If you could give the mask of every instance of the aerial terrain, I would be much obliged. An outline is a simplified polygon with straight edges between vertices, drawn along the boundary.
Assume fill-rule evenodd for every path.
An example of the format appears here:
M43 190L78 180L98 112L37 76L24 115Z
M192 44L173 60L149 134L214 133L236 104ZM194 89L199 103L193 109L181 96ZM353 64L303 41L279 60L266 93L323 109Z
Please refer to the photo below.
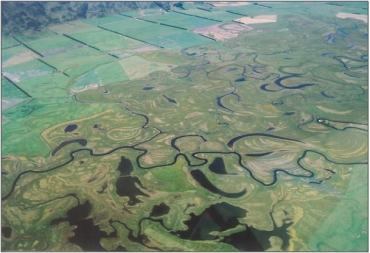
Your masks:
M2 112L1 201L2 251L368 251L368 2L129 2L125 3L55 2L2 2Z

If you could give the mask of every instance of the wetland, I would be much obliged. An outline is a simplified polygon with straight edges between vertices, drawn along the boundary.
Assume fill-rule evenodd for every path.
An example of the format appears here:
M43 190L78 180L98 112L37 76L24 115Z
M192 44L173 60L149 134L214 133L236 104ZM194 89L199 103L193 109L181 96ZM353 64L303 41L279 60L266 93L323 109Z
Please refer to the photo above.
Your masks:
M220 3L202 2L185 2L172 5L157 2L149 7L124 11L104 17L89 17L47 25L38 31L2 35L2 185L2 251L301 251L368 251L368 31L366 2L343 2L334 5L321 2Z

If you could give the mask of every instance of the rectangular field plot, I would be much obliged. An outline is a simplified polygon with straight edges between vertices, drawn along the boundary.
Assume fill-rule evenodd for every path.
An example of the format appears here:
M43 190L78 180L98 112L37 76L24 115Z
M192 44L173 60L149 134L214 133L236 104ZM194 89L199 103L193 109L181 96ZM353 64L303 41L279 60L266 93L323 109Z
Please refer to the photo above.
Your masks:
M103 18L85 19L82 20L83 22L96 26L109 23L120 21L125 19L129 19L129 17L127 17L120 15L114 15L110 16L104 17Z
M190 9L188 10L182 10L176 11L189 15L191 15L204 18L209 19L217 20L221 22L231 21L234 19L240 18L244 15L240 15L227 12L223 11L215 10L210 12L199 9Z
M94 45L98 43L105 42L107 41L121 38L121 36L115 33L104 30L100 28L89 28L91 29L86 29L75 33L71 33L67 35L71 37L89 45Z
M219 7L216 8L217 10L228 11L233 13L252 17L256 15L261 15L276 14L276 8L269 8L256 5L243 5L241 6ZM267 7L269 3L261 3L261 5L266 5Z
M230 23L231 24L214 25L200 28L193 31L193 32L197 34L201 34L205 36L211 37L217 40L223 41L223 40L232 38L236 37L240 34L239 33L252 30L253 28L247 26L242 24Z
M105 25L103 27L110 30L115 31L136 39L155 45L163 47L169 49L179 49L192 46L201 44L211 42L211 40L184 30L167 26L156 24L150 23L145 21L135 20L127 20L117 23ZM142 32L140 33L136 32L139 28Z
M116 61L115 61L100 66L76 78L71 88L74 92L78 92L84 90L88 85L97 87L98 86L128 81L129 79L125 71L120 64Z
M109 53L118 57L124 56L126 52L126 49L130 51L140 48L148 45L144 43L112 32L108 31L101 28L90 28L92 29L87 29L73 34L69 34L69 36L89 45L93 46L101 51Z
M115 60L113 57L86 46L81 48L75 49L56 55L50 56L43 58L45 62L56 68L60 71L62 71L67 74L71 77L75 77L85 73L94 68L98 66Z
M160 48L156 46L155 46L132 39L125 37L122 36L121 39L112 40L94 45L94 47L102 51L119 58L122 58L130 56L137 52L141 52L157 50Z
M147 75L152 72L161 70L165 71L169 71L170 67L166 64L162 63L151 62L147 61L140 57L136 56L133 56L119 60L119 63L126 72L130 79L134 79L143 77Z
M341 11L343 12L355 14L366 15L368 14L368 10L366 9L367 10L360 8L345 8Z
M141 17L141 20L142 19L158 23L182 28L190 30L193 30L197 28L217 24L217 21L196 17L174 12L170 12L160 15L151 16L145 17Z
M26 45L43 55L43 56L47 56L64 52L73 49L78 48L83 46L83 44L77 42L71 39L64 36L58 35L60 36L55 36L53 37L35 41L29 43Z
M16 83L30 78L46 75L54 72L54 69L43 63L37 60L33 60L27 62L3 68L2 71L3 75L10 79L12 81Z
M79 20L75 20L77 21L73 21L66 23L58 25L55 25L48 27L49 30L53 32L61 35L63 34L67 34L83 30L91 28L94 28L94 26L90 24L83 22Z
M40 98L63 97L68 97L67 87L69 80L69 78L62 74L58 73L49 74L28 79L24 81L17 83L18 86L24 90L30 95L34 98Z
M48 30L41 32L36 32L20 35L15 36L13 37L24 43L29 43L29 42L37 40L42 39L48 38L56 36L57 35L53 32Z
M3 76L1 79L1 93L2 98L28 98L28 96L27 95L12 84L6 79Z
M147 16L158 15L164 13L164 11L160 9L145 9L147 10L133 11L129 11L121 13L123 15L136 18L137 17L143 17Z
M1 41L1 47L2 49L12 47L18 45L20 45L20 43L11 37L8 37L2 36Z
M203 44L213 42L213 40L204 37L187 31L182 31L184 32L169 35L165 36L159 36L153 39L149 39L148 42L149 42L156 45L160 45L167 49L178 50Z
M40 56L35 53L24 46L22 45L19 45L5 49L2 50L2 66L3 68L22 63L39 58Z

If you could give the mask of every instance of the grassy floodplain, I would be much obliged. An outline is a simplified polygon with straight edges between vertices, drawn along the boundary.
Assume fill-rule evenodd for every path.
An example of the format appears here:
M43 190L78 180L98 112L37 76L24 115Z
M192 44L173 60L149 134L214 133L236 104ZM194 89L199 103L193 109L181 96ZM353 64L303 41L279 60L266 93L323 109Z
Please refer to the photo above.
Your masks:
M368 251L368 169L368 25L362 15L367 15L368 7L365 2L315 2L195 3L187 2L168 11L158 8L126 12L101 18L78 20L48 27L41 32L2 37L2 251L249 251Z

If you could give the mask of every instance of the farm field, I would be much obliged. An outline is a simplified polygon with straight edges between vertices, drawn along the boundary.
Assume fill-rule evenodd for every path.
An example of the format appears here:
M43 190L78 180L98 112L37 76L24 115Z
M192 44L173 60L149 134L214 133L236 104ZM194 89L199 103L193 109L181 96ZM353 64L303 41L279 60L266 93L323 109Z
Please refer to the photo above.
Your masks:
M172 4L170 10L153 3L154 8L125 11L100 18L82 18L47 27L39 32L2 36L2 161L1 165L2 229L2 251L233 251L368 251L368 43L367 2L187 2Z

